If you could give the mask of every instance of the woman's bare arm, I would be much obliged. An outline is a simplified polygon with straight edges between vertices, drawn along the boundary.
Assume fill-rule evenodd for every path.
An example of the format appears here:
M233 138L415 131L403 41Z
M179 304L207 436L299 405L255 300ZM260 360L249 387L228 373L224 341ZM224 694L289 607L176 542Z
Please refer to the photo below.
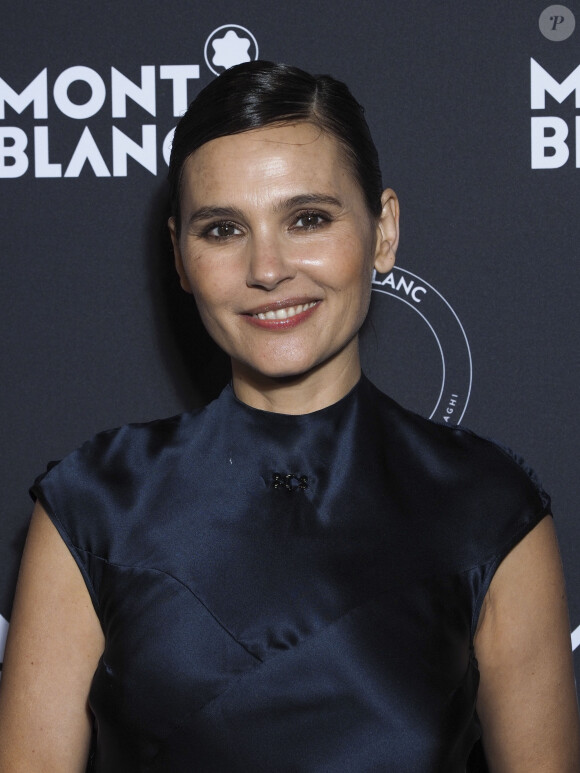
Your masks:
M552 519L543 519L502 562L493 579L486 597L475 639L475 648L481 675L477 709L482 723L484 747L491 773L580 773L580 726L574 681L569 624L562 569Z
M0 690L0 771L12 773L73 773L85 771L91 734L91 721L87 701L91 680L104 645L103 635L80 571L56 529L41 506L37 504L34 511L22 561L7 644Z

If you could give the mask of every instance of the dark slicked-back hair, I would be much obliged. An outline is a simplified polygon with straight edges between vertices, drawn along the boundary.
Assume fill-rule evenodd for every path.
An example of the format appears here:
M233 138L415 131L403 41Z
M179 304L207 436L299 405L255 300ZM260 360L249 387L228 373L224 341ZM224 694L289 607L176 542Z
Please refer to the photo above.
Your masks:
M214 139L276 124L308 121L335 138L340 144L354 177L362 189L369 211L373 217L379 217L381 210L382 181L377 151L364 116L364 110L354 98L345 84L327 75L314 76L295 67L264 61L255 61L235 66L225 71L199 93L177 125L173 141L169 170L171 214L176 218L176 232L180 233L180 191L183 166L188 157L202 145Z

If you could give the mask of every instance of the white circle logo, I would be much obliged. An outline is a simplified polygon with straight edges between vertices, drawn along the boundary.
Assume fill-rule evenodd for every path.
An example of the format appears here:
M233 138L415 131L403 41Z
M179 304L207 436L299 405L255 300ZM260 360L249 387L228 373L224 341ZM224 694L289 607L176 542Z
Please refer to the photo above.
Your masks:
M556 42L565 40L571 36L575 28L575 16L566 6L560 5L551 5L544 9L539 18L538 22L541 33L548 39Z
M380 389L407 407L430 418L450 424L459 424L464 416L470 396L472 381L472 361L470 347L462 324L448 301L431 285L409 271L396 266L390 273L373 275L373 299L368 320L361 332L361 355L365 371Z
M247 28L234 24L225 24L216 29L208 36L204 48L204 55L207 66L213 73L217 75L235 65L258 59L258 45L255 37Z

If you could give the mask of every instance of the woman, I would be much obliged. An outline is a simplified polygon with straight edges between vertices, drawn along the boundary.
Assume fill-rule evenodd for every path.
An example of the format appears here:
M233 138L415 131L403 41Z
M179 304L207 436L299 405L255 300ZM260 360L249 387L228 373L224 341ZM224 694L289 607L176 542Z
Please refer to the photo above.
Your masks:
M6 655L1 697L1 771L83 771L90 751L96 771L277 771L465 771L471 750L481 733L490 771L573 773L580 765L578 721L563 580L546 494L510 455L465 430L438 426L400 408L361 377L357 336L368 309L373 268L386 273L393 265L399 237L399 205L393 190L382 188L377 156L360 107L341 83L281 65L254 62L227 70L198 96L176 129L170 172L173 214L169 223L180 282L194 298L208 332L232 359L232 385L204 410L167 420L103 433L55 466L32 489L37 502L25 551Z

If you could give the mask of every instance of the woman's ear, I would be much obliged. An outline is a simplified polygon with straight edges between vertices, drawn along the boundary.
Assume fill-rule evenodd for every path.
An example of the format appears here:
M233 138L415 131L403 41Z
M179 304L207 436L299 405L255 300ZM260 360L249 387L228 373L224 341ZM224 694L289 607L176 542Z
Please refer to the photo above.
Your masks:
M388 188L383 191L381 198L382 209L377 226L377 238L374 267L380 273L387 273L393 268L399 240L399 203L398 198L392 189Z
M170 232L174 256L174 264L180 280L180 285L185 292L192 294L192 289L185 271L180 248L179 241L176 230L176 224L175 217L171 216L168 221L168 225Z

